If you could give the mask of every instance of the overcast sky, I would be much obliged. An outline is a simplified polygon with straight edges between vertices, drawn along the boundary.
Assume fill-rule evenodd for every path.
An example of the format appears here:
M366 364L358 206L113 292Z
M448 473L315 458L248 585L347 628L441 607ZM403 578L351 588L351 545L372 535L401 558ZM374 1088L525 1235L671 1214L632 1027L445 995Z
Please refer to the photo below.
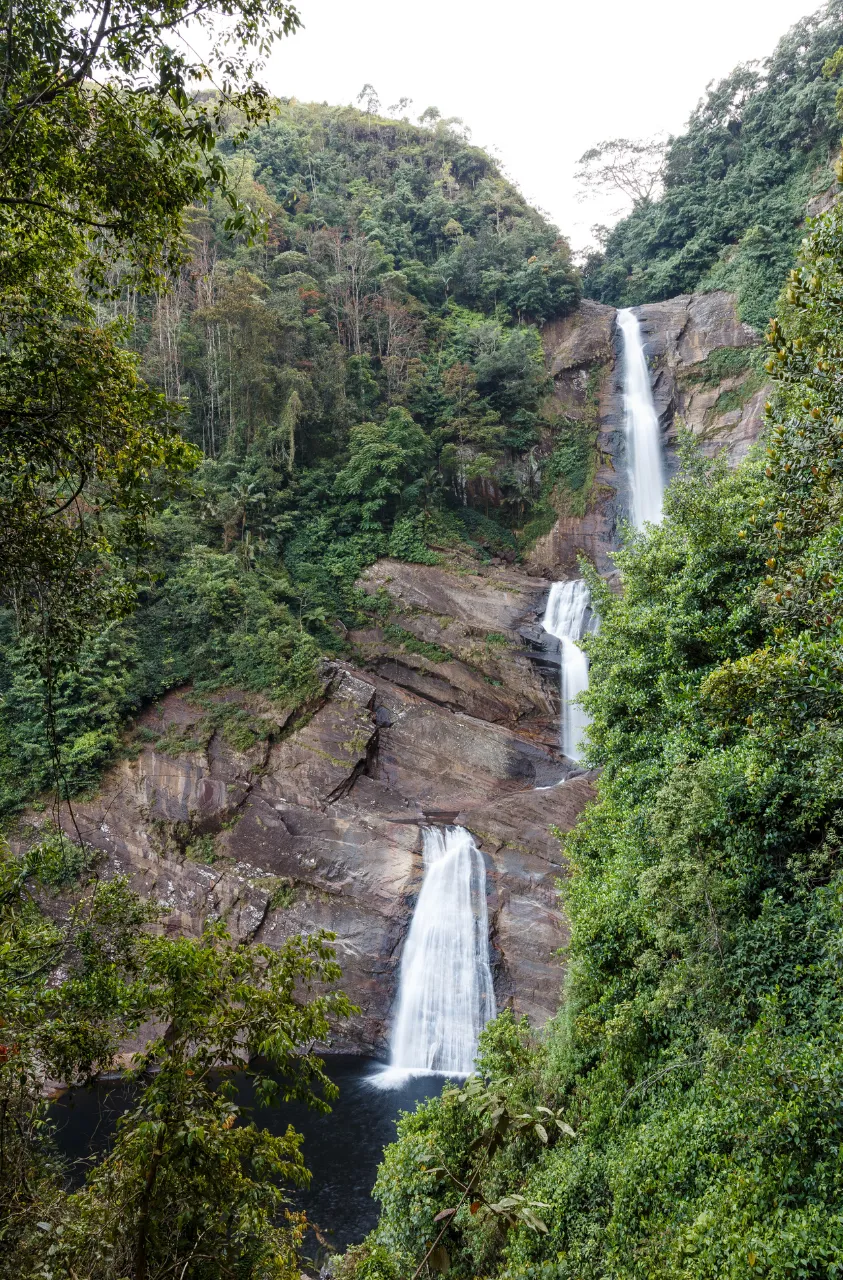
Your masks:
M462 0L296 0L306 28L274 50L264 78L274 93L307 101L351 104L366 81L376 88L383 110L403 96L413 98L412 118L432 104L446 116L460 116L471 129L473 142L492 150L528 199L546 211L578 249L588 242L590 225L605 218L608 211L577 202L573 171L578 157L598 140L619 136L636 137L680 130L710 81L726 75L738 62L767 56L791 24L820 6L808 0L707 0L703 2L604 0Z

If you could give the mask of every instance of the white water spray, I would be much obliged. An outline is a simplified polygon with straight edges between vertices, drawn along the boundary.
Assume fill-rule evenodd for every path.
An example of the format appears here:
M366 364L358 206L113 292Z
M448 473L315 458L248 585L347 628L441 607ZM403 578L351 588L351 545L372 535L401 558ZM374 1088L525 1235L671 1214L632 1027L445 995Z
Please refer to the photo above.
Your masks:
M584 734L591 720L584 709L573 700L588 688L588 659L577 643L586 632L594 629L597 618L589 613L590 595L586 582L581 579L553 583L551 588L542 624L544 630L559 639L561 650L561 742L564 755L576 762L580 761Z
M617 321L623 337L624 361L624 411L631 494L631 518L634 526L640 530L647 522L659 524L663 515L664 469L658 417L655 408L639 323L630 309L618 311Z
M387 1085L415 1073L437 1073L463 1077L472 1071L480 1032L496 1011L489 957L484 861L470 832L460 826L448 826L444 830L428 827L423 830L424 878L401 960L397 1015L393 1031L390 1068L377 1079Z

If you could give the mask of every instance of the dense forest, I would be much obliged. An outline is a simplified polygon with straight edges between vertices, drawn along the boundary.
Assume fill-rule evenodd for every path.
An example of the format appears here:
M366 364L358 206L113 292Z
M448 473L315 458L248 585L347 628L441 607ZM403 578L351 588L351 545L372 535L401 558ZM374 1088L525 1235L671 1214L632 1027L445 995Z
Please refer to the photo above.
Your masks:
M344 1277L391 1280L410 1275L423 1258L450 1275L580 1279L590 1277L836 1276L843 1266L843 1019L841 883L841 517L843 214L839 208L821 218L803 249L768 337L775 391L767 409L767 445L731 473L722 461L704 462L687 440L681 474L668 488L664 524L631 541L618 556L622 595L591 576L603 626L587 643L592 663L590 760L602 768L598 799L562 844L573 873L561 889L572 924L568 981L560 1013L541 1040L504 1013L483 1033L479 1081L423 1106L401 1122L399 1141L387 1151L376 1189L383 1207L380 1227L345 1260Z
M762 332L775 309L777 296L799 246L808 201L834 184L841 126L835 110L835 87L823 73L823 66L843 40L843 6L834 0L800 22L781 40L772 56L760 64L744 64L710 88L691 117L686 132L668 140L661 195L638 199L631 213L606 233L602 252L594 254L584 267L584 285L587 295L613 305L632 306L685 293L723 288L736 292L742 317Z
M289 700L306 695L319 653L341 650L342 629L360 614L353 584L363 566L384 554L430 562L454 544L482 559L493 553L509 556L550 526L566 502L581 505L593 470L593 432L561 418L551 406L537 324L572 310L580 291L565 241L501 176L490 156L469 144L458 122L441 120L432 108L420 127L351 108L308 107L287 101L234 148L231 125L218 150L237 199L260 219L258 236L227 231L228 205L219 195L186 211L188 254L166 289L143 292L112 269L113 290L95 303L103 333L126 333L141 375L166 397L170 419L201 460L177 496L158 490L128 584L140 604L130 618L86 634L82 659L56 682L54 717L66 787L88 786L119 744L120 728L135 707L172 686L191 681L201 690L229 683ZM9 810L51 785L54 763L44 730L42 681L31 636L14 643L14 613L5 614L5 656L0 672L0 809Z
M305 709L322 655L344 653L346 629L377 604L354 588L362 567L383 554L427 565L452 557L516 559L561 514L581 514L596 465L593 421L561 418L550 406L538 326L576 308L581 288L563 237L527 204L453 119L386 120L370 88L361 109L270 102L257 83L260 50L295 33L300 18L283 0L174 0L161 12L133 0L86 9L40 0L7 8L0 85L0 803L6 819L89 789L129 742L132 713L170 687L239 688ZM765 324L771 391L763 440L735 472L684 441L663 524L625 539L612 590L584 563L602 625L590 639L590 764L600 771L597 798L561 845L570 871L559 888L572 927L562 1008L541 1036L503 1012L484 1031L476 1076L404 1117L378 1174L379 1226L331 1267L336 1280L425 1280L433 1274L518 1280L839 1276L843 1271L843 1139L841 537L843 514L843 211L836 205L802 230L806 196L830 182L842 24L837 0L789 34L764 69L742 69L715 89L669 152L664 195L621 222L584 275L592 295L627 303L715 285L736 289L747 318ZM324 1111L336 1094L314 1049L352 1009L325 934L272 947L236 945L218 921L197 938L179 937L84 845L45 825L38 842L15 854L0 840L0 1248L10 1274L37 1280L298 1280L304 1223L287 1192L308 1179L297 1133L272 1136L241 1108L223 1065L252 1071L259 1104L297 1097ZM121 1065L120 1047L134 1035L144 1042L129 1072L135 1092L110 1146L74 1186L54 1144L43 1091L48 1080L80 1085ZM233 24L210 69L174 52L171 36L186 21Z

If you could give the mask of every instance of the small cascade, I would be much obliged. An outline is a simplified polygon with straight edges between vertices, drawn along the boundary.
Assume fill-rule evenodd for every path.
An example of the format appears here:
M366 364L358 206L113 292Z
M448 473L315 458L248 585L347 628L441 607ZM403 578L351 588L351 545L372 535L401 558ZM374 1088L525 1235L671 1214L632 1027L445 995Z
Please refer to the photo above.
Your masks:
M561 744L564 755L574 762L580 762L584 734L590 722L588 715L574 700L588 688L588 659L577 643L582 636L596 627L596 616L590 611L590 592L584 579L555 582L551 588L542 624L544 630L559 639L561 650Z
M618 323L623 339L624 363L624 411L631 495L631 522L639 530L647 523L659 524L663 518L664 468L658 418L655 408L639 322L629 308L618 311Z
M458 825L444 828L423 828L424 878L401 960L398 1006L392 1039L391 1064L379 1079L387 1085L413 1074L426 1072L462 1076L472 1072L480 1031L496 1011L489 956L484 860L470 832Z

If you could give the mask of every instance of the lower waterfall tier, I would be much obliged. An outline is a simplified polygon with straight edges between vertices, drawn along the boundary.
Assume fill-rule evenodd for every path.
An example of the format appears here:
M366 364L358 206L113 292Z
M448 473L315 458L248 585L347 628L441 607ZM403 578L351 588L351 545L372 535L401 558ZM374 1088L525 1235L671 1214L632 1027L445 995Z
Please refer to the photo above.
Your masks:
M495 1012L495 999L489 962L488 923L484 862L471 834L462 827L450 826L442 830L430 827L424 829L424 878L401 961L397 1014L392 1039L391 1070L399 1072L420 1070L459 1075L472 1072L480 1031Z

